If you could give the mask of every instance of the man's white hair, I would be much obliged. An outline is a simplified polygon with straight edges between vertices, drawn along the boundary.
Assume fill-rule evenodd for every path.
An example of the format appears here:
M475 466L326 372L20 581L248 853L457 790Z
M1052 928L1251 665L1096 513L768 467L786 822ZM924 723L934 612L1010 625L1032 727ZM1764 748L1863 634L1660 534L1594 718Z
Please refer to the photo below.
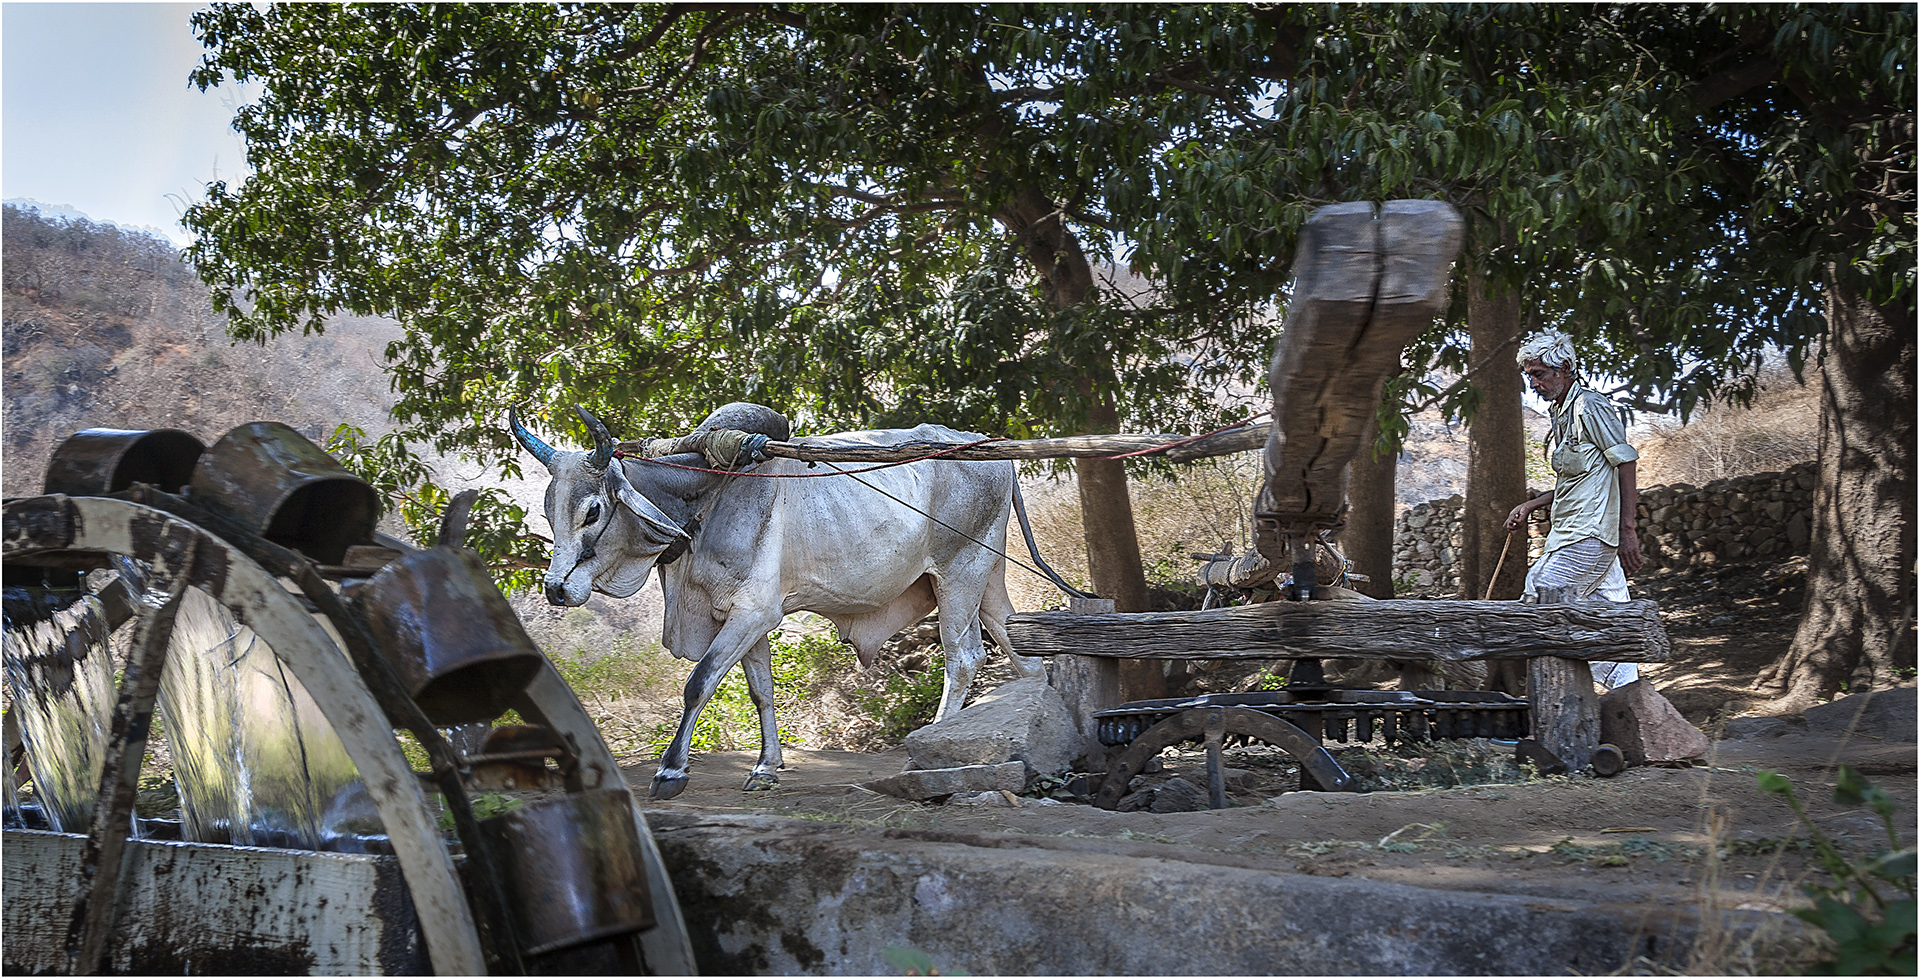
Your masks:
M1566 333L1556 330L1547 330L1524 342L1517 352L1516 359L1521 366L1536 360L1549 367L1564 367L1572 371L1576 366L1576 356L1572 338Z

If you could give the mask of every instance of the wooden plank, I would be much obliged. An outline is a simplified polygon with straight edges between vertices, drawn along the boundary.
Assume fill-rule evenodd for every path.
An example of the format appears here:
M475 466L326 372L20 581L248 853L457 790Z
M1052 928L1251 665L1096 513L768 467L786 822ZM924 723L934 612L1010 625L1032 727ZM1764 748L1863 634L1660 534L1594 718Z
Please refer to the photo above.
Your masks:
M141 840L129 842L120 899L104 962L107 971L120 974L301 974L324 975L417 974L432 971L405 883L395 857ZM4 967L8 973L65 972L64 933L82 889L80 868L86 836L10 829L4 833L3 883Z
M1059 693L1074 719L1081 738L1081 755L1075 764L1081 771L1098 772L1106 770L1106 748L1098 739L1094 712L1117 706L1122 702L1118 660L1110 657L1090 656L1067 653L1055 657L1049 664L1049 684ZM1095 615L1113 615L1115 603L1112 599L1070 597L1067 615L1077 619Z
M1015 614L1007 624L1014 648L1025 655L1048 656L1070 653L1086 656L1168 659L1295 658L1321 657L1443 660L1512 659L1546 655L1621 662L1665 662L1671 655L1671 642L1658 618L1658 604L1646 600L1618 603L1595 600L1553 606L1501 601L1446 601L1399 599L1376 601L1273 602L1193 612L1074 615L1056 612Z
M1261 422L1196 439L1188 434L1118 434L1023 440L1003 439L956 449L961 443L917 441L887 445L847 444L825 439L767 443L762 452L768 456L814 462L884 463L915 460L951 448L939 458L963 461L1048 459L1053 458L1100 458L1162 448L1164 458L1179 462L1258 449L1267 442L1269 426ZM703 451L712 433L701 433L670 440L636 440L616 442L614 446L622 452L650 456Z

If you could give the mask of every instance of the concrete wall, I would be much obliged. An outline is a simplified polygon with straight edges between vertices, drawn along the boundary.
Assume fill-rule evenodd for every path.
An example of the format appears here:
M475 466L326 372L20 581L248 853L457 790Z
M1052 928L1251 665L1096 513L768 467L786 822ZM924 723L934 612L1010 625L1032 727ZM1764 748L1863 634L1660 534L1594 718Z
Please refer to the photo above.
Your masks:
M1699 488L1684 483L1641 488L1638 527L1649 570L1683 569L1733 561L1807 554L1813 492L1817 479L1816 462L1805 462L1782 472L1762 473L1715 481ZM1457 566L1462 496L1454 496L1413 506L1396 521L1394 581L1402 593L1451 593L1458 589ZM1520 555L1517 537L1507 562L1538 559L1544 542L1545 524L1530 525L1527 555Z
M1682 909L1425 888L1353 878L1316 877L1256 866L1242 855L1107 840L894 829L773 817L649 811L648 818L673 877L702 975L898 975L903 970L887 958L890 947L924 955L941 974L1010 975L1592 975L1626 968L1639 958L1678 965L1698 934L1698 920Z

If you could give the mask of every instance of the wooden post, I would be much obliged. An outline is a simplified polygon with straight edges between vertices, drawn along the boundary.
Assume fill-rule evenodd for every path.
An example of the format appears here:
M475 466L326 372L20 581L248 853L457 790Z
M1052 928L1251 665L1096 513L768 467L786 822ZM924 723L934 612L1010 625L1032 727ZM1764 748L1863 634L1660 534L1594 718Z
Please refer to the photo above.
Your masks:
M1119 660L1114 658L1063 654L1052 657L1049 664L1050 683L1062 697L1071 712L1082 739L1082 757L1075 762L1077 766L1088 772L1105 772L1107 767L1106 748L1097 738L1097 723L1091 715L1096 711L1118 706L1121 702ZM1114 613L1115 600L1069 597L1069 612L1077 615Z
M1599 742L1599 707L1588 661L1554 656L1537 656L1528 661L1528 691L1534 739L1567 764L1570 773L1585 771ZM1571 590L1542 588L1539 593L1541 604L1566 603L1574 598Z

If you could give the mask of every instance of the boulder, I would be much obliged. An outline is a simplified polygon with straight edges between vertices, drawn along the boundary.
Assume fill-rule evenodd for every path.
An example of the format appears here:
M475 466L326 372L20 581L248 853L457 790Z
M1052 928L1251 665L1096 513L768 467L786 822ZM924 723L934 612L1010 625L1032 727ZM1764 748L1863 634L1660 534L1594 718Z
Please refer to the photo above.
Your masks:
M1038 774L1053 775L1068 771L1080 749L1080 736L1065 702L1043 677L1015 679L979 699L976 703L946 719L916 730L907 737L908 769L941 769L998 764L1018 760Z
M1208 790L1189 781L1183 777L1176 777L1160 785L1155 789L1148 807L1149 811L1160 814L1182 812L1206 811L1210 808Z
M1858 693L1807 709L1804 716L1806 727L1812 733L1841 736L1849 733L1888 740L1910 742L1916 740L1916 688L1902 687L1880 691Z
M1656 764L1705 757L1710 747L1710 741L1646 680L1641 679L1612 690L1600 698L1600 741L1616 745L1630 764Z
M863 788L912 801L923 801L965 793L991 792L996 794L1002 790L1017 793L1023 790L1027 779L1026 762L1015 760L996 765L978 765L933 769L910 769L897 775L865 783Z
M1916 688L1900 687L1881 691L1858 693L1824 704L1817 705L1798 715L1736 717L1727 721L1723 736L1732 741L1783 737L1789 735L1854 736L1894 742L1912 742L1916 740Z

